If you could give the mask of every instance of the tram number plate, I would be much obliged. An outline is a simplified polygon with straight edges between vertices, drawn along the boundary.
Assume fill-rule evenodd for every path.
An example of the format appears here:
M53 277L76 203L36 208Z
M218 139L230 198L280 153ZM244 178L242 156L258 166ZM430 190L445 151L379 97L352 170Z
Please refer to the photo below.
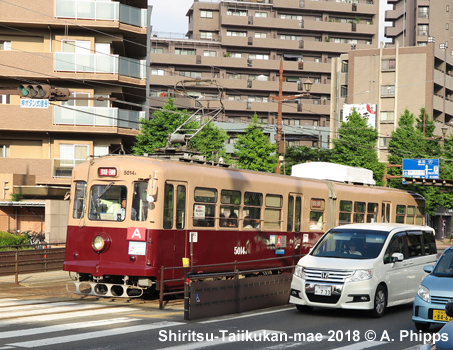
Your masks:
M452 320L452 318L446 315L445 311L443 310L433 310L433 320L442 321L448 321Z
M330 285L315 285L315 289L314 294L317 295L327 296L331 296L331 291L332 289Z

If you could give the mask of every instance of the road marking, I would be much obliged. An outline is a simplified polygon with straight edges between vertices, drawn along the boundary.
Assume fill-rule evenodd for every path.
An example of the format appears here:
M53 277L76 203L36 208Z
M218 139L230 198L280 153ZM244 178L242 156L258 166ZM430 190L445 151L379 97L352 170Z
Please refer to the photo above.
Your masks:
M336 350L359 350L372 347L377 346L384 344L389 344L389 342L375 341L363 341L365 342L361 342L352 344L338 348L333 349Z
M22 309L18 311L13 311L10 309L5 311L0 308L0 319L5 320L5 321L11 318L17 317L48 314L62 312L69 312L77 310L90 309L98 306L90 304L81 305L74 303L52 303L44 305L48 308L42 308L42 307L30 309L31 308ZM18 308L22 307L17 307Z
M8 298L6 299L0 299L0 307L15 306L20 305L39 304L49 303L49 301L34 299L13 299Z
M18 319L9 319L6 321L0 322L0 326L8 326L12 324L18 324L36 322L54 321L58 320L74 318L81 317L85 317L101 315L115 314L119 313L137 311L135 308L127 307L116 307L108 308L105 306L97 305L97 309L94 305L92 310L75 311L68 313L62 313L46 315L39 315L27 317L23 317Z
M109 330L103 330L66 336L57 337L21 342L6 344L8 346L30 348L38 347L42 346L55 345L74 342L84 340L88 340L105 337L111 337L116 335L127 334L135 332L139 332L176 326L185 324L180 322L169 322L166 321L148 325L141 325L117 328Z
M38 334L52 333L54 332L71 330L76 329L81 329L90 327L94 327L122 323L136 321L141 320L139 319L128 318L122 317L124 318L116 318L97 321L93 321L73 323L44 327L32 328L25 331L23 329L19 330L0 332L0 339L3 339L17 337L23 337L25 332L27 336Z
M151 318L164 318L177 315L182 315L183 313L183 311L179 311L181 312L172 312L159 314L151 315L132 314L128 315L128 316L132 317Z
M22 314L27 315L30 310L34 309L38 312L43 312L42 308L52 308L56 307L74 305L78 305L73 302L56 302L54 303L41 304L31 305L26 305L16 306L12 309L9 307L0 307L0 319L4 318L17 317L16 314L18 315Z
M207 324L217 322L229 321L232 320L244 318L258 316L274 313L286 311L291 310L288 308L284 308L286 309L283 309L268 311L252 313L245 315L229 317L227 317L220 319L197 322L203 324Z

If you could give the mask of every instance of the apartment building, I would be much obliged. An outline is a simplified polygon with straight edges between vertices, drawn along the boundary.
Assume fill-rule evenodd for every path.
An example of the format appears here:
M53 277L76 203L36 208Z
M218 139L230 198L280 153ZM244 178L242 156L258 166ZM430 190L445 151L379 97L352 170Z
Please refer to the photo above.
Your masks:
M449 0L437 0L433 1L425 0L387 0L388 5L392 5L392 9L385 11L385 21L391 22L391 26L385 27L385 36L391 40L394 45L397 41L402 47L413 46L426 46L429 41L435 41L439 45L444 44L448 45L453 35L452 20L453 3Z
M303 97L290 99L282 104L282 114L284 139L287 145L327 146L330 123L331 83L331 66L334 58L351 50L378 47L378 1L368 0L321 1L309 0L288 0L212 1L194 1L187 13L189 24L186 36L179 38L172 34L153 32L151 39L151 73L150 77L151 105L157 108L162 106L170 96L174 97L176 106L193 110L202 105L208 110L223 105L226 113L218 122L242 125L242 130L256 112L260 122L275 129L278 117L278 104L273 98L279 94L279 62L283 59L283 80L281 88L283 96L303 95ZM193 80L215 80L217 85L211 85L198 82L190 84ZM309 92L303 89L303 84L308 78L313 84ZM194 98L188 100L187 94Z
M73 167L91 155L128 152L138 132L138 119L145 114L142 110L146 100L147 0L96 1L58 0L44 0L38 1L16 0L0 2L0 169L0 230L45 231L48 240L55 242L65 238L65 222L60 214L67 213L67 202L62 200L68 192ZM58 90L68 89L71 95L67 101L51 101L31 103L18 95L18 85L39 84Z
M378 152L381 161L386 162L388 153L387 149L391 134L397 127L399 116L403 114L406 108L418 118L421 108L425 108L426 118L435 122L437 135L443 136L451 133L453 122L453 84L451 80L453 73L453 57L446 54L446 49L441 49L434 43L429 43L425 46L400 47L397 41L395 46L377 49L351 51L349 54L344 54L334 60L332 78L332 98L338 102L331 104L331 136L335 138L340 122L344 116L343 110L345 105L352 105L368 104L377 106L374 116L370 121L377 129L379 136Z

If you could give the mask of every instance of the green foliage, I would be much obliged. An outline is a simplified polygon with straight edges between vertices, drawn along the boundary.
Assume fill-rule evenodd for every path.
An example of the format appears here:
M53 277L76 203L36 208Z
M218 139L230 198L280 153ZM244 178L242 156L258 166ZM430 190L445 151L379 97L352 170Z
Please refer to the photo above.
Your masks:
M339 131L339 137L333 140L334 146L330 154L330 161L334 163L365 168L373 171L373 177L377 185L382 185L382 181L385 169L384 164L380 163L378 158L376 146L377 146L378 134L376 129L368 125L367 118L362 117L354 108L352 114L348 116L346 122L342 122Z
M2 231L0 231L0 246L6 246L21 245L25 245L29 244L28 235L24 234L17 235ZM1 250L11 250L11 248L5 248Z
M163 106L161 110L155 111L151 120L147 120L143 118L140 121L141 125L140 132L137 136L135 144L132 148L134 154L141 155L145 153L153 153L158 149L166 146L168 136L186 121L190 117L190 113L186 110L180 111L174 104L174 99L169 98L168 102ZM220 155L224 156L224 142L228 137L225 131L208 123L191 141L191 147L202 153L210 160L212 156L212 152L219 152ZM184 125L184 129L191 129L196 130L201 126L198 122L194 121Z
M284 165L285 169L284 173L290 176L293 165L299 164L307 162L330 162L330 149L311 148L306 146L294 146L288 148L285 157L285 163Z
M398 127L392 134L389 144L389 155L388 160L390 164L402 164L403 159L437 159L442 153L440 145L440 138L434 134L435 126L433 122L428 120L428 116L422 108L414 126L415 116L406 109L399 119ZM424 196L426 201L426 210L428 214L434 214L437 207L453 208L452 195L440 192L440 188L431 186L403 185L400 178L392 179L388 182L389 187L401 188L407 190L414 191ZM446 179L451 179L452 169L441 160L440 173L440 177ZM402 167L393 167L388 170L389 175L402 176Z
M237 164L239 168L244 169L268 172L274 172L277 165L277 156L276 152L277 148L277 144L271 144L266 135L264 134L263 129L258 123L258 119L256 113L255 114L247 128L244 135L238 135L238 141L235 145L235 155L239 158Z
M23 197L23 194L18 194L12 193L11 195L10 193L11 199L12 201L17 202L21 201Z

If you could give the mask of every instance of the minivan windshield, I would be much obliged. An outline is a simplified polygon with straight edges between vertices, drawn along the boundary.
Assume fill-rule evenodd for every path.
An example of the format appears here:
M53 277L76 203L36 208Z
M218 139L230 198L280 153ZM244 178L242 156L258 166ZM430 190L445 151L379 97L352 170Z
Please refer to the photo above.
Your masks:
M388 234L386 231L379 231L359 229L347 229L335 228L325 234L317 244L310 254L318 257L356 259L372 259L377 257L381 251Z
M438 277L453 277L453 252L450 248L442 254L437 263L434 270L433 270L432 274Z

